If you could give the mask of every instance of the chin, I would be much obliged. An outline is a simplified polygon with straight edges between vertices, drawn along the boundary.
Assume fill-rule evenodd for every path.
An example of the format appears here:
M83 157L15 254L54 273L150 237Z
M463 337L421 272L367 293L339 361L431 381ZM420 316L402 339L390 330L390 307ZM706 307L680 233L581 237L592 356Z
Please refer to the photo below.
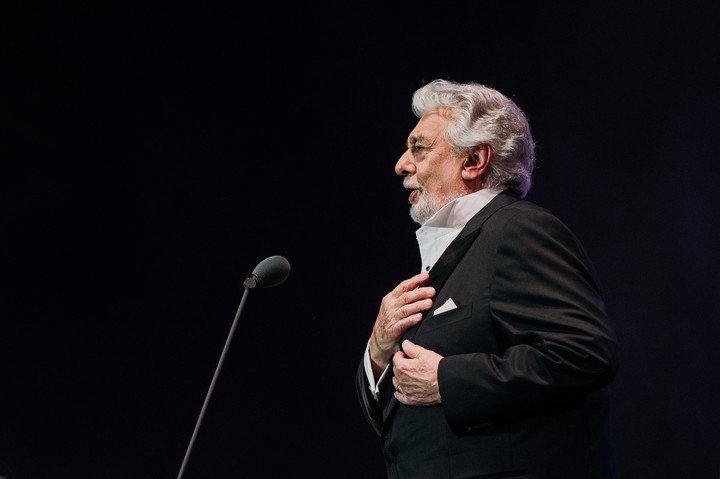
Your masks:
M420 225L424 224L433 214L428 214L429 212L417 207L417 205L413 204L410 209L409 214L413 221Z

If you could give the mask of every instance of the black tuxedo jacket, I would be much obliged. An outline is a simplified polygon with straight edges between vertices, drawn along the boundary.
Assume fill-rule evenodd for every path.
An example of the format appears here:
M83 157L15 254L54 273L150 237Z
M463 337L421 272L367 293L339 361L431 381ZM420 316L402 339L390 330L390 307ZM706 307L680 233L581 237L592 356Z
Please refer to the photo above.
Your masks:
M439 363L438 377L442 405L427 407L404 406L394 398L390 372L382 379L378 401L372 397L361 360L357 373L356 384L362 410L381 440L389 478L413 479L470 478L606 479L613 476L606 426L608 404L606 390L617 369L616 337L609 323L595 273L579 241L567 227L550 212L504 191L476 214L431 269L429 284L437 288L434 304L421 323L407 332L404 337L445 357ZM457 308L435 314L451 298Z

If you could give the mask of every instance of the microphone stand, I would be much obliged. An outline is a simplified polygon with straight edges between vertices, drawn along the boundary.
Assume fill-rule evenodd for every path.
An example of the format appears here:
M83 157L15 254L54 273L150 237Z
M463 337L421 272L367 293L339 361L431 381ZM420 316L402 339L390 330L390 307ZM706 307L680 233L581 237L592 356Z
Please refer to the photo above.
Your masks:
M246 279L244 283L244 292L228 335L223 349L208 390L193 432L177 477L177 479L182 479L193 446L195 441L218 377L226 356L240 316L243 309L250 289L254 288L257 284L256 278L252 276Z

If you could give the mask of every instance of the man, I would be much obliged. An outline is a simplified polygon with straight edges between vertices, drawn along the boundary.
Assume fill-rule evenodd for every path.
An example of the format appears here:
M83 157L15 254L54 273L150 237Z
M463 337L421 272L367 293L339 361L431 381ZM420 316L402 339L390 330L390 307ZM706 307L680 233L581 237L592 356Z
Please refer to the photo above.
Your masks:
M534 143L525 114L512 100L493 89L479 84L435 80L414 92L412 107L419 121L408 137L407 149L394 167L409 192L410 215L420 226L417 232L423 271L403 282L383 297L356 380L362 410L381 440L389 478L499 478L582 479L614 477L606 427L608 400L605 387L612 381L617 369L617 346L593 269L579 241L563 223L545 209L525 200L535 162Z

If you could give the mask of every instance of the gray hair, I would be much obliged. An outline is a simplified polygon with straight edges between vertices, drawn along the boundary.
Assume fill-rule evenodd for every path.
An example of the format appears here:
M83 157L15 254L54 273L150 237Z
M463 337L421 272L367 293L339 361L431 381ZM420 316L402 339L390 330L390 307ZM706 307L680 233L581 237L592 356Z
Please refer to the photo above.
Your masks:
M441 108L450 110L452 120L445 133L446 139L458 154L469 153L473 147L483 144L491 145L493 155L482 181L483 188L507 188L513 190L523 198L530 189L532 172L535 166L535 145L526 115L512 100L494 89L474 82L458 83L447 80L437 79L423 86L414 92L412 99L412 111L419 118L426 114Z

